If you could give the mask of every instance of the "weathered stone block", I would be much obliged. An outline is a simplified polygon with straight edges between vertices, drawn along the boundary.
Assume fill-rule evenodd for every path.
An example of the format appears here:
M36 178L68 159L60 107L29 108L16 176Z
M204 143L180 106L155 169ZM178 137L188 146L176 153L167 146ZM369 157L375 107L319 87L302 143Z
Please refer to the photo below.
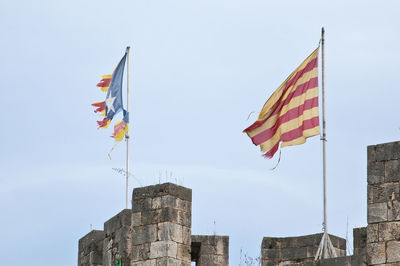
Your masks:
M96 251L91 251L89 255L89 264L95 265L96 264L102 264L102 253L100 253Z
M131 261L132 242L131 227L125 226L119 228L108 237L104 238L103 251L103 265L111 265L117 258L122 257L122 261Z
M350 262L349 266L367 266L366 249L364 253L360 255L356 255L350 256L351 260L351 264Z
M367 229L367 243L374 243L379 241L378 237L379 235L379 224L368 224Z
M163 221L172 221L184 226L189 227L191 227L191 213L175 209L169 208L165 208L162 210L166 210L165 213L165 217Z
M132 256L131 260L132 262L148 260L150 256L150 243L144 243L146 244L137 245L132 247ZM155 261L154 262L155 264Z
M103 255L103 265L112 265L112 250L110 249L106 249L108 250L104 250Z
M367 146L367 159L368 165L370 162L374 162L378 161L376 159L376 145L369 145L371 146Z
M400 199L399 197L400 191L400 186L398 182L394 182L390 183L387 183L385 184L386 196L387 201L391 201L398 200Z
M388 216L387 215L387 203L385 202L383 203L379 203L369 204L368 207L367 211L368 215L368 224L380 222L385 221L387 221Z
M288 248L305 246L306 245L305 242L309 243L309 242L314 240L308 236L304 236L302 240L300 241L297 237L293 237L279 238L279 244L280 248L284 249Z
M392 143L388 143L375 145L375 160L378 161L384 161L400 159L400 142L390 142Z
M169 257L176 258L177 256L177 243L172 241L159 241L155 242L152 242L150 248L150 259L159 258Z
M192 259L197 260L197 266L215 265L226 266L229 264L229 236L205 235L193 235L191 244L192 250Z
M108 250L112 249L113 245L113 239L110 237L108 237L104 239L103 246L103 250Z
M387 256L387 262L391 262L389 263L396 262L400 262L400 242L398 241L391 241L387 242L387 248L386 252Z
M150 198L140 198L138 199L133 199L132 202L132 212L137 212L148 211L152 210L152 199Z
M170 195L166 195L161 197L161 201L162 207L168 207L180 209L184 209L184 207L183 200L180 199Z
M132 222L132 211L129 209L125 209L104 223L104 230L107 236L116 231L123 226L131 226Z
M368 184L379 184L384 182L385 174L385 163L383 162L378 162L374 161L372 162L368 162L367 171L367 178Z
M263 260L271 260L280 259L281 257L281 249L262 249L261 255Z
M202 244L211 245L217 247L217 246L224 245L224 247L222 248L224 252L228 251L229 243L229 236L211 235L192 235L192 242L198 242Z
M183 262L180 260L174 258L170 258L164 257L166 258L161 258L157 259L157 266L189 266L190 264L189 265L185 265L185 262Z
M160 209L144 212L142 212L142 224L155 224L165 222L171 222L189 227L191 227L191 214L187 212L180 210L168 207Z
M355 254L357 249L357 252L361 250L359 249L364 249L366 248L367 240L367 228L365 227L361 227L363 228L354 228L353 231L353 242L354 252Z
M227 265L223 256L217 255L204 255L202 256L201 256L198 262L199 266L200 265L214 266Z
M162 207L161 202L162 197L155 197L157 198L153 198L152 201L152 209L160 209Z
M229 239L225 237L223 238L216 239L216 254L220 255L229 254L229 248L228 250L229 244Z
M157 260L155 259L151 260L141 261L131 261L130 265L133 266L157 266Z
M388 204L388 221L391 221L400 220L400 202L399 200L395 200L393 201L389 201Z
M83 252L88 253L93 250L93 244L95 244L98 246L98 250L102 250L102 243L105 237L105 235L104 231L97 230L93 230L87 234L79 240L79 242L78 246L79 252Z
M339 248L334 248L336 253L338 257L341 257L346 256L346 250L338 249ZM316 252L312 254L314 254L315 257Z
M321 260L320 262L320 266L351 266L351 258L349 257L336 257L338 258L333 258Z
M375 187L372 185L368 185L367 188L367 204L371 204L374 203L374 197L376 192L375 191Z
M399 182L400 180L400 160L392 160L390 161L386 161L385 164L385 182Z
M372 185L368 185L367 188L367 204L373 204L374 202L374 186Z
M179 244L178 242L177 247L177 258L181 260L189 262L191 261L191 257L190 253L191 253L190 247L189 245Z
M186 200L181 199L171 195L167 195L156 198L158 202L159 200L160 202L160 208L162 208L169 207L181 210L192 213L191 212L191 202Z
M184 226L191 227L191 213L184 211L178 210L178 224L180 224Z
M190 227L182 226L182 242L185 244L190 245L191 243L191 229Z
M192 190L187 188L170 183L167 183L165 187L163 189L166 193L167 195L171 195L181 199L184 200L192 202Z
M85 265L94 265L102 262L103 244L105 236L105 232L98 230L93 230L79 240L78 251L78 266Z
M89 256L87 255L83 256L79 259L78 264L78 266L84 266L89 265Z
M132 231L131 227L126 226L122 226L124 227L118 228L115 232L114 237L114 241L118 243L123 242L123 241L129 239L129 241L132 237L131 236Z
M379 241L381 242L391 240L400 240L400 222L386 222L384 223L379 223Z
M385 185L387 184L380 184L378 185L368 185L368 202L369 204L374 203L380 203L387 202L386 198L386 194Z
M139 245L141 244L153 242L157 240L157 229L156 225L145 225L147 226L142 226L133 228L132 231L132 244L135 245Z
M215 255L216 253L216 247L213 245L206 243L202 243L201 246L201 254L208 255Z
M322 236L322 234L312 234L314 235L309 235L297 237L287 238L284 240L289 240L289 244L286 245L284 244L281 246L294 247L311 247L318 246L321 240ZM331 241L333 240L332 244L335 242L333 238L332 237ZM284 243L283 241L281 242Z
M305 248L307 248L307 254L305 258L315 258L316 252L317 254L318 246L310 246ZM339 256L339 252L342 251L334 247L334 251L335 250L337 255Z
M132 227L134 227L141 226L142 225L141 220L141 212L134 212L136 213L132 213Z
M301 247L297 248L290 248L282 249L281 252L281 258L284 260L293 260L307 258L308 256L307 247Z
M155 224L159 223L163 221L162 212L162 211L166 212L164 210L160 209L155 209L157 210L143 211L141 214L141 223L144 225L151 224Z
M278 238L264 237L262 243L262 249L276 249L281 248L280 241L279 242Z
M368 243L367 246L367 255L368 265L373 265L383 263L387 262L386 261L386 254L385 243L383 242L379 242L381 243Z
M174 223L168 222L158 223L158 241L171 240L179 243L183 243L183 239L182 226Z
M147 187L143 187L135 188L133 191L132 197L132 201L134 201L140 199L149 198L153 198L155 193L154 193L153 189L154 191L155 186L145 186Z
M166 195L171 195L186 201L192 201L192 190L175 184L169 183L163 183L165 184L160 184L152 186L137 188L133 190L133 202L138 199L153 198Z

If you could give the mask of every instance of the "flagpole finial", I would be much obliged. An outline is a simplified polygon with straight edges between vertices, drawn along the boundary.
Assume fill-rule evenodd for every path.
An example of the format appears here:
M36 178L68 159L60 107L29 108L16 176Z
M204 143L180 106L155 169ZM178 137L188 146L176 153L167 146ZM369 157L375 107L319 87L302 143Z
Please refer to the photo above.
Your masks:
M126 51L128 52L130 50L130 46L127 46Z
M322 27L321 32L323 36L325 32L325 31L324 27Z

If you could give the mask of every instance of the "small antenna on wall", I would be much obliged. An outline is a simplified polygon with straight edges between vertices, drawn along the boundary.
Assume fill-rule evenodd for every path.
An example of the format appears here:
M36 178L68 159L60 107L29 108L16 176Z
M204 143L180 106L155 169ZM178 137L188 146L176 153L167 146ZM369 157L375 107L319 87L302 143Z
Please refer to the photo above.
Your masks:
M214 232L213 233L215 237L216 234L216 222L214 219L213 224L214 228Z
M124 176L128 175L128 176L133 178L134 179L138 182L140 186L143 186L140 180L133 175L133 174L129 172L127 174L127 171L125 169L121 168L112 168L112 170Z

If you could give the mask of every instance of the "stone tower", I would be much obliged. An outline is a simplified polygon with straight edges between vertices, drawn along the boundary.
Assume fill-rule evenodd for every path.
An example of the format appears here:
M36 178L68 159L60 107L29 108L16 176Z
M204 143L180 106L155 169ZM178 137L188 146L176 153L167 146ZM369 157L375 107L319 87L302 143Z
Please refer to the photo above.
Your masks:
M345 240L331 235L331 239L339 257L330 259L326 259L319 261L314 261L315 254L317 245L321 237L321 234L287 238L276 238L264 237L262 245L262 266L269 266L291 265L306 266L341 266L382 265L396 266L400 265L400 151L400 142L392 142L368 147L367 178L368 193L367 206L367 218L368 224L367 228L356 228L353 230L354 254L351 256L345 256L346 245Z
M193 243L191 233L191 212L192 190L187 188L170 183L156 185L134 189L132 200L132 209L125 209L104 223L104 231L94 230L79 240L78 266L113 266L119 259L123 266L189 266L194 260L198 266L210 266L219 265L228 266L229 256L229 236L193 236Z
M389 143L371 146L368 147L368 206L367 249L368 265L400 265L400 209L399 192L400 170L400 142Z

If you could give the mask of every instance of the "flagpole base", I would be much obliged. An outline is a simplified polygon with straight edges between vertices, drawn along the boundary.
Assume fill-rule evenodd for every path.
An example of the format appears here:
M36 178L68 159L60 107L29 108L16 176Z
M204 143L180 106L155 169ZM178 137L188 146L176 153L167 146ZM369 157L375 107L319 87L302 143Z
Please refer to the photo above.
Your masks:
M315 261L323 259L332 258L338 257L337 256L337 254L328 234L329 233L324 232L319 246L317 252L315 256Z

